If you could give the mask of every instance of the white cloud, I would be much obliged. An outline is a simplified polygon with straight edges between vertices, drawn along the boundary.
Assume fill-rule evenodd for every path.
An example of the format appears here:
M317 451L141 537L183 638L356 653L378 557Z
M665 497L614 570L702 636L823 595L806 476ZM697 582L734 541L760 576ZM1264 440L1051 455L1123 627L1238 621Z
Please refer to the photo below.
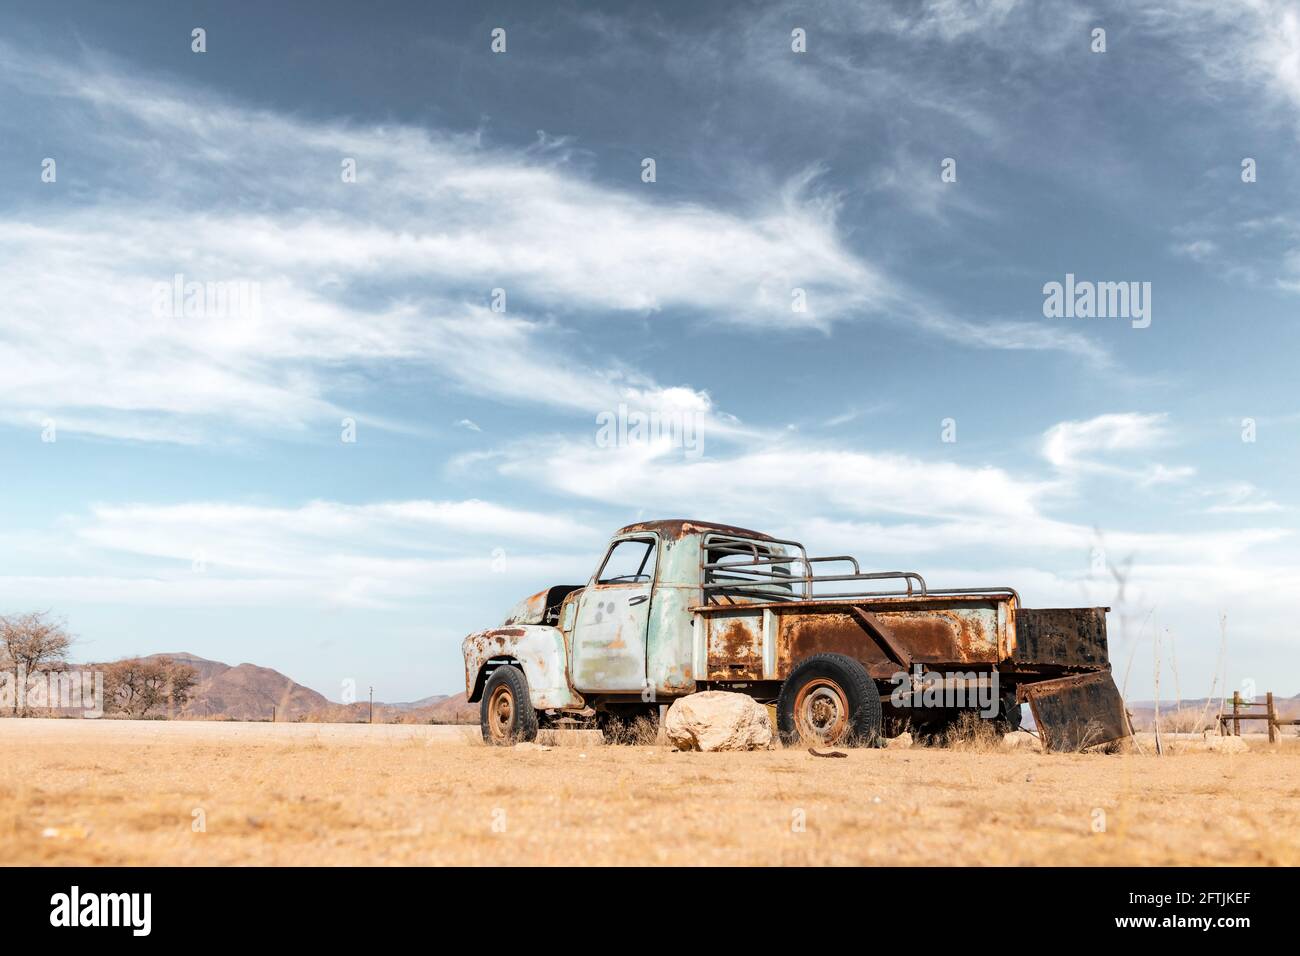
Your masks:
M427 551L439 549L438 535L494 539L500 543L528 540L570 541L592 537L592 529L566 517L517 509L473 499L462 501L411 500L354 505L318 500L293 508L202 502L171 505L99 505L92 508L92 522L75 530L79 538L110 549L189 560L197 548L206 551L211 563L274 569L279 561L264 561L267 541L335 540L362 549L388 543Z
M1261 490L1251 482L1234 482L1225 488L1209 490L1206 494L1219 500L1205 509L1208 514L1265 514L1285 510L1281 504L1268 498Z
M196 441L228 424L292 432L347 414L386 426L365 415L368 374L376 367L425 369L455 388L497 400L587 412L608 408L631 392L651 405L676 383L659 383L613 359L590 360L568 332L598 318L678 310L699 320L762 329L824 329L869 314L976 347L1062 348L1095 358L1097 350L1082 339L1039 329L995 334L927 307L843 244L834 198L817 194L813 169L741 212L661 199L630 172L625 190L599 185L566 164L563 151L492 148L479 138L413 128L317 122L241 107L191 89L134 79L93 58L73 67L6 46L0 48L0 84L47 108L50 127L74 129L88 156L114 158L78 175L100 183L93 203L43 206L39 215L11 210L0 222L0 301L6 303L0 357L16 373L0 385L0 417L29 424L51 416L66 429L147 440ZM262 302L261 316L158 317L150 310L154 288L179 274L188 282L255 282ZM357 160L358 182L343 183L338 172L343 157ZM484 305L497 287L506 291L507 313L492 312ZM194 198L215 194L240 197L215 208ZM807 311L790 309L795 287L806 291ZM722 435L736 423L719 416L713 431Z
M1198 239L1177 244L1173 247L1175 252L1199 262L1206 262L1219 252L1218 244L1212 240L1206 239Z
M1088 420L1061 422L1049 428L1043 437L1041 449L1044 458L1070 479L1089 472L1131 477L1144 484L1158 484L1182 480L1194 474L1195 469L1186 466L1170 467L1156 463L1137 468L1115 464L1116 459L1134 457L1125 453L1145 453L1145 457L1170 443L1172 436L1166 413L1116 413L1097 416Z
M1267 91L1271 104L1279 104L1293 113L1300 107L1300 12L1291 0L1243 0L1229 5L1209 0L1180 0L1172 3L1142 5L1131 10L1152 34L1165 36L1175 43L1183 61L1195 66L1204 85L1213 92L1250 86Z
M436 603L455 598L467 588L504 585L524 593L558 573L584 580L606 533L568 516L516 509L480 500L449 501L409 500L356 505L320 500L289 508L202 501L168 505L137 504L93 507L88 515L69 515L58 529L6 544L22 559L22 571L0 576L0 596L8 601L172 605L388 606ZM32 572L32 554L42 563L57 558L61 571L45 575Z
M883 277L844 249L836 231L834 205L808 194L804 180L747 214L657 200L651 191L600 187L549 157L486 147L475 138L412 129L319 124L234 106L191 91L129 80L111 70L56 67L5 46L0 75L34 98L56 96L53 115L117 158L115 166L149 168L148 178L111 183L122 190L89 206L44 208L37 223L12 212L0 226L7 266L0 287L8 315L0 345L6 365L21 371L0 389L2 413L26 421L58 411L69 426L151 439L166 428L149 417L229 416L249 425L292 427L341 412L337 390L328 390L323 366L416 362L481 395L586 411L607 407L630 387L646 402L661 386L615 363L591 368L547 322L529 321L528 314L557 309L573 317L683 309L725 324L823 327L892 293ZM160 319L150 312L152 289L180 272L190 282L259 282L263 307L261 319ZM191 189L197 182L241 196L218 212L194 204ZM504 315L482 307L493 288L505 289L510 310ZM340 182L340 158L357 159L359 182ZM791 289L807 290L808 311L791 311ZM140 424L133 428L109 420L128 413ZM170 144L161 163L150 143Z
M1300 293L1300 249L1290 249L1283 258L1281 275L1277 278L1277 286L1289 292Z
M1121 666L1138 642L1138 621L1155 620L1181 637L1179 659L1190 686L1214 665L1218 614L1231 613L1235 660L1247 660L1239 642L1285 641L1286 596L1300 589L1300 566L1294 562L1293 529L1281 526L1241 527L1218 530L1168 522L1156 513L1144 521L1144 502L1163 503L1164 494L1135 497L1133 474L1150 477L1160 469L1101 469L1092 473L1099 482L1123 482L1126 518L1105 498L1079 501L1070 475L1042 479L998 468L965 465L914 456L827 448L796 439L692 462L673 450L638 448L599 449L555 438L513 446L486 460L506 475L582 501L598 502L639 519L671 515L723 521L803 541L811 554L851 554L868 570L917 570L934 587L1012 586L1030 607L1111 606L1112 661ZM1075 468L1088 456L1122 455L1169 436L1167 421L1119 416L1120 420L1076 428L1054 446L1058 458ZM1132 687L1149 685L1149 667L1136 667ZM1121 592L1113 574L1120 568L1126 580Z
M599 448L556 438L516 445L491 459L502 474L520 477L575 498L642 510L649 515L678 514L751 526L817 542L817 547L854 551L866 546L878 555L999 552L1036 553L1049 562L1063 554L1086 555L1102 534L1092 522L1064 520L1051 514L1071 501L1069 486L1056 479L1035 479L990 466L981 467L891 453L851 451L795 441L698 460L688 459L678 451L647 447ZM1108 550L1139 553L1146 561L1185 559L1227 563L1252 549L1289 537L1287 529L1265 528L1230 531L1140 531L1108 526L1103 534ZM1145 422L1127 420L1082 426L1062 461L1078 466L1083 452L1141 447L1144 440L1166 433L1162 415ZM1117 469L1106 476L1126 480L1127 472Z
M989 34L1002 28L1011 14L1020 6L1020 0L925 0L910 16L896 21L896 30L922 37L937 37L949 43L976 33L989 40Z
M527 478L575 497L669 513L713 517L741 514L786 526L798 500L807 512L815 507L850 514L894 514L935 518L968 513L1011 519L1033 513L1033 502L1050 490L1051 484L1017 479L995 467L977 468L925 461L905 455L856 452L786 442L722 457L693 460L676 450L648 447L600 448L557 439L517 446L503 453L497 465L505 474Z

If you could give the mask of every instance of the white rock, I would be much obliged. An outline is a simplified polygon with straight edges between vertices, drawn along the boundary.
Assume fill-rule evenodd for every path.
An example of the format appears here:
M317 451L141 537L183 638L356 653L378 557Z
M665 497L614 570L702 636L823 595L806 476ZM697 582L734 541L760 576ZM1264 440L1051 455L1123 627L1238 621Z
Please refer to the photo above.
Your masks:
M912 747L914 742L913 737L910 733L905 732L893 738L884 739L884 747L887 749L907 749Z
M719 691L705 691L675 700L669 708L664 723L664 731L669 741L679 750L717 751L767 749L772 746L773 734L767 708L743 694Z
M1247 752L1249 748L1245 740L1238 736L1229 736L1207 735L1200 741L1179 741L1177 748L1186 751L1194 751L1224 753L1240 753Z

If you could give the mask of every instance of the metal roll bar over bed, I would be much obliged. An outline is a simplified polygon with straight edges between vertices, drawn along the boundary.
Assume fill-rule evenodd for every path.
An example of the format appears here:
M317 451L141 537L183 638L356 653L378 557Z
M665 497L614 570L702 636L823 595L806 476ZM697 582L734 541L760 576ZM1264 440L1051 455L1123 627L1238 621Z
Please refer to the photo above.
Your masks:
M920 573L913 571L862 572L856 558L848 555L809 557L801 542L774 538L759 540L717 533L705 535L701 564L702 586L706 603L718 603L724 597L747 597L765 600L784 599L808 600L889 597L914 597L969 594L1009 594L1020 605L1019 593L1009 587L930 589ZM838 591L816 594L816 584L877 581L902 580L904 587L900 590ZM820 563L849 563L853 571L848 574L815 574L814 565ZM776 554L775 545L797 550L798 554ZM788 568L796 563L803 566L803 574L794 574ZM727 556L749 556L749 561L725 561ZM802 586L800 596L795 593L796 583Z

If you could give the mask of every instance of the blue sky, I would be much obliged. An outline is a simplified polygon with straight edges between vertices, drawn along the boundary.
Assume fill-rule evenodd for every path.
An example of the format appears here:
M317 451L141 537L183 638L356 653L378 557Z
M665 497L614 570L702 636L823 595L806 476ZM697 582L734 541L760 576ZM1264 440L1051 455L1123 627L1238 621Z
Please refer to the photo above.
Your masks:
M1293 490L1300 430L1295 371L1300 238L1294 159L1300 125L1300 13L1294 3L1069 4L938 0L921 4L311 4L8 4L0 18L0 426L7 508L0 522L0 609L50 608L66 618L85 660L172 649L275 667L335 698L348 679L389 701L460 689L459 641L541 586L586 580L610 531L638 518L691 516L757 527L880 567L911 567L938 585L1014 584L1030 606L1112 604L1112 657L1132 696L1150 695L1156 634L1187 695L1209 691L1227 614L1227 685L1300 692L1291 607L1300 577ZM1150 320L1045 317L1043 287L1070 274L1082 281L1150 283ZM597 420L622 408L692 423L702 444L602 441ZM176 278L257 290L257 307L159 312L153 295ZM206 53L191 50L193 28L206 30Z

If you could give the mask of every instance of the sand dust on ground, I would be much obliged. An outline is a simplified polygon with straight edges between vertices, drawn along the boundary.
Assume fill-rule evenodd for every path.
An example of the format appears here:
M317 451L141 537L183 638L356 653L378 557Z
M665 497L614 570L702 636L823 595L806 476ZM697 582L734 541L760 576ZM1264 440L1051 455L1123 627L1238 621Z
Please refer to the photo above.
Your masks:
M1300 742L1290 735L1275 747L1253 740L1247 753L1187 753L1170 756L971 752L935 749L854 750L843 760L817 759L801 749L721 754L676 753L664 746L605 747L588 735L566 737L548 748L499 749L482 745L476 728L410 725L360 725L0 719L0 860L11 864L300 865L439 864L867 864L1195 864L1300 865Z

